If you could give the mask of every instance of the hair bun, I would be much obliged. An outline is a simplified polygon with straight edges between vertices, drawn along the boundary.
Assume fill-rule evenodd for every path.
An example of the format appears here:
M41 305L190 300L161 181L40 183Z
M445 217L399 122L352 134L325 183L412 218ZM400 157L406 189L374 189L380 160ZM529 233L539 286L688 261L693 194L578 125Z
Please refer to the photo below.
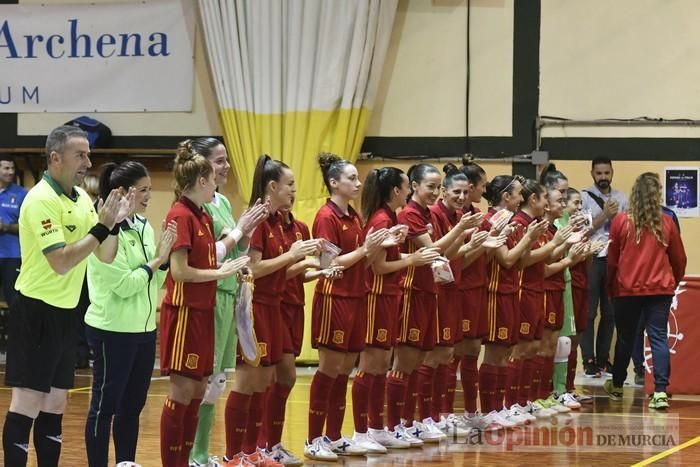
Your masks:
M323 152L318 155L318 162L321 169L325 173L334 163L342 161L341 157L331 153Z
M456 165L452 163L446 163L443 167L443 171L446 175L452 172L458 171L458 169Z

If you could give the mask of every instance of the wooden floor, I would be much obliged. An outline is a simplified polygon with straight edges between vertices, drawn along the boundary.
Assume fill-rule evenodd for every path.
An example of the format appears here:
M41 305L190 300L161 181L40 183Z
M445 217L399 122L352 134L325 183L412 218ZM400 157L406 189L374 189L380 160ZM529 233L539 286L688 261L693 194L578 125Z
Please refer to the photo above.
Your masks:
M571 447L555 453L551 448L538 446L525 453L518 443L509 452L503 442L497 446L481 447L467 444L463 441L453 441L420 449L392 452L388 455L368 458L343 458L338 465L351 466L369 465L376 466L408 466L429 465L434 467L472 465L499 466L535 465L546 466L578 465L587 466L593 465L608 466L641 464L666 465L700 465L700 398L675 396L667 415L657 414L647 408L640 389L626 388L624 402L609 401L600 387L602 380L585 380L584 390L594 396L593 404L584 405L580 413L559 416L552 422L537 422L536 427L552 431L552 427L585 426L619 423L621 430L630 433L649 423L673 433L672 422L678 417L678 438L673 441L682 448L668 451L665 447L627 452L621 448L609 447L595 452L585 447ZM90 395L89 389L90 379L86 371L82 371L76 382L76 389L71 392L64 422L61 466L73 467L86 465L83 437L84 423ZM145 467L160 466L159 449L159 426L161 407L166 394L167 380L155 377L151 387L147 403L141 418L137 461ZM312 370L301 368L298 383L290 395L283 443L301 457L306 433L309 386ZM213 453L224 453L224 430L223 413L225 397L219 403L212 444ZM6 413L10 397L10 388L0 387L0 413ZM343 434L352 435L352 408L348 402ZM29 466L36 466L31 449ZM461 405L461 391L456 399Z

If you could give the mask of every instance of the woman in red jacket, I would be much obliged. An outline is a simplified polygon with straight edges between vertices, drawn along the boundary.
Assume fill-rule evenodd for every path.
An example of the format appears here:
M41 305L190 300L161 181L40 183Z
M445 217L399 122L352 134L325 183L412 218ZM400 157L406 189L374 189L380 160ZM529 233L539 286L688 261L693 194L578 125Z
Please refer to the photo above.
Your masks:
M679 231L672 218L662 212L662 186L657 174L646 172L637 178L631 191L629 210L613 220L610 230L610 243L608 255L608 271L609 289L614 302L617 337L612 380L606 381L604 387L612 400L622 400L623 387L639 320L644 319L651 346L654 368L655 392L649 403L650 408L665 409L669 406L666 391L670 374L670 359L667 341L667 326L668 316L675 290L685 273L687 259Z

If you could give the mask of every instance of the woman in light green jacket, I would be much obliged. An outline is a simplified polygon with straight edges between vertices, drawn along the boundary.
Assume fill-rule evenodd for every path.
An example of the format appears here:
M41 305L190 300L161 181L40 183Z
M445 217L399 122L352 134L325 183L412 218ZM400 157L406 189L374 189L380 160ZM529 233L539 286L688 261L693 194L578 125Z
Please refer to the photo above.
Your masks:
M170 250L175 238L176 224L165 226L158 244L153 229L143 215L150 200L151 182L147 169L138 162L128 161L121 164L106 164L100 178L100 191L102 198L114 188L126 193L133 189L135 193L135 209L125 221L118 227L118 251L112 264L103 263L92 255L88 261L87 277L91 303L85 316L87 340L94 354L92 396L86 424L85 437L89 467L106 467L108 460L110 429L113 433L117 465L121 462L134 462L139 428L139 415L145 403L155 359L156 329L156 306L159 301L158 292L165 279Z

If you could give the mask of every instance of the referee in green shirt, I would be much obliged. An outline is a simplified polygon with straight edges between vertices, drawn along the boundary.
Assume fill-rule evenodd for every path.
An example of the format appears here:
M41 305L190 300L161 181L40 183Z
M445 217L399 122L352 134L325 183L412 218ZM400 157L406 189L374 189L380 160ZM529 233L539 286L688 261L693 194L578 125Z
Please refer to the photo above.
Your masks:
M116 189L95 209L87 193L78 187L91 166L89 146L86 133L77 127L64 126L54 129L48 136L46 144L47 169L42 178L28 193L20 210L19 233L22 266L16 285L18 297L10 312L5 384L12 387L12 396L3 431L4 465L17 467L26 466L30 431L34 427L33 438L39 466L57 466L60 454L62 416L66 403L67 390L73 386L76 342L74 319L89 256L92 252L102 261L111 263L116 253L118 231L113 228L124 219L133 206L133 191L123 198Z

